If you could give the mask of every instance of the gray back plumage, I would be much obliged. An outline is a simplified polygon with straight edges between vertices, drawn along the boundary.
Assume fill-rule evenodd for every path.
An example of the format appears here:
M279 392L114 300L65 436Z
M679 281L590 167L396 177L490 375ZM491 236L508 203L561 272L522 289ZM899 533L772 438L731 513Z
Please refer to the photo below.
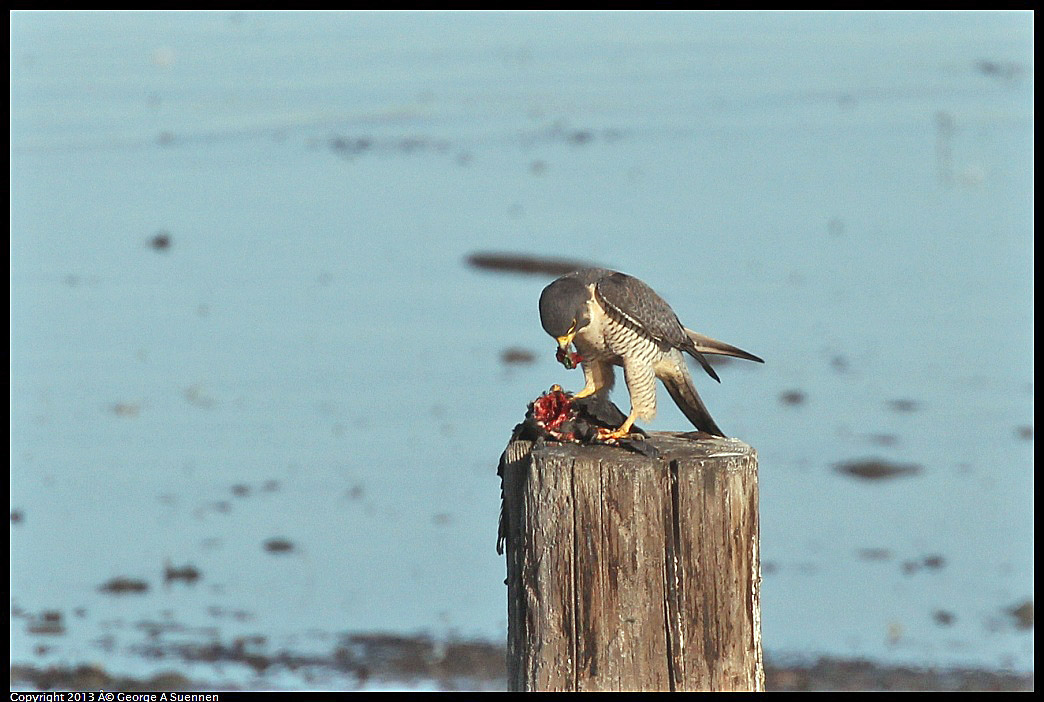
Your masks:
M648 285L635 277L612 271L603 271L597 280L595 291L602 305L615 319L656 342L662 350L676 348L690 354L713 379L720 382L720 378L686 332L673 309Z
M657 342L662 349L677 348L686 350L693 345L674 311L652 288L639 279L622 273L607 271L597 282L595 291L603 307L619 321Z

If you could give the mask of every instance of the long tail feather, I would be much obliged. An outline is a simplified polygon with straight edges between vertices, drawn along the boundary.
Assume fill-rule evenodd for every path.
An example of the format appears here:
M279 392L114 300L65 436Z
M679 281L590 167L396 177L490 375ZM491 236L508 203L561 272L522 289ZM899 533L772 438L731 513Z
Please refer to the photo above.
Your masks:
M724 437L725 435L711 416L696 390L687 373L682 376L675 374L670 377L660 377L663 383L675 403L694 426L698 430L714 435Z
M687 354L688 353L699 362L703 369L715 380L720 383L721 382L720 378L714 369L707 360L704 355L697 350L690 349L686 349Z
M686 328L685 333L693 343L698 352L705 354L727 355L761 363L764 363L763 359L732 345L719 341Z

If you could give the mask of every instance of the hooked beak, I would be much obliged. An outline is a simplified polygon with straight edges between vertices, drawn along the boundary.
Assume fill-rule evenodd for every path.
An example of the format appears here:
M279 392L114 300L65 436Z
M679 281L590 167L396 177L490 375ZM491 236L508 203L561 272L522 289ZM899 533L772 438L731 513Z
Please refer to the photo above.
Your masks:
M576 334L575 330L570 332L564 336L557 337L558 344L563 351L568 351L569 347L573 340Z

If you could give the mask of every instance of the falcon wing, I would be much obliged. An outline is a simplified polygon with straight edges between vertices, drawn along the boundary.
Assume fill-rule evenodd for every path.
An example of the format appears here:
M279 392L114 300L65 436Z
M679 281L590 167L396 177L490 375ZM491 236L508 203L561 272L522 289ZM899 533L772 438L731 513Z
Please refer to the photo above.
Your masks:
M711 377L721 382L716 373L691 340L672 308L649 286L637 278L618 272L610 272L597 280L595 291L599 301L607 311L623 323L653 340L663 349L678 348L693 356Z

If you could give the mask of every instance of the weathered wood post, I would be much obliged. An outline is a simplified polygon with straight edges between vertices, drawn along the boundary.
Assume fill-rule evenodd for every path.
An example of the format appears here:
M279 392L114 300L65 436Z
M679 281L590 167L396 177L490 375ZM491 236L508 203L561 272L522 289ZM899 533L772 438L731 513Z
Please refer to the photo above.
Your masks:
M511 441L503 459L508 599L508 689L514 691L661 690L764 690L760 621L760 581L757 458L753 449L737 439L695 438L685 434L653 433L649 438L659 450L660 458L649 458L614 447Z

